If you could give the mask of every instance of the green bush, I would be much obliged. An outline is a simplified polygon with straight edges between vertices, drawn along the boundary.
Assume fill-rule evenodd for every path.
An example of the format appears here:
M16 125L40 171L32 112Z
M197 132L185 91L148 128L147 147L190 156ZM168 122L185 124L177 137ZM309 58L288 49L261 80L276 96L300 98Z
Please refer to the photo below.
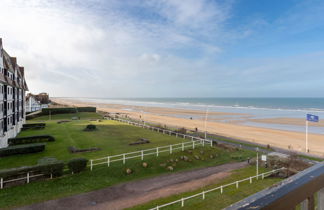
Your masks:
M48 175L59 176L63 175L63 171L64 165L63 161L60 161L54 158L44 158L39 160L37 165L31 166L25 166L17 168L13 168L0 170L0 177L6 179L12 177L16 177L24 174L29 172L36 173L43 173L44 175Z
M63 175L64 163L63 161L60 161L55 158L49 157L45 157L43 158L38 160L38 166L43 174L47 174L48 175L52 174L54 176L61 176Z
M96 130L96 125L90 124L89 125L88 124L84 130L87 131L92 131Z
M44 123L30 123L28 124L24 124L22 128L22 130L35 129L41 129L45 128L46 124Z
M66 107L62 108L43 108L42 111L42 115L49 115L49 113L54 115L57 114L75 113L80 112L96 112L96 107Z
M7 156L15 155L20 154L32 153L36 153L39 152L44 151L46 144L44 143L36 143L34 144L27 144L12 146L5 148L0 149L0 157Z
M68 163L68 165L67 163L69 169L74 173L78 173L85 169L87 165L88 160L84 158L73 158L75 159L71 159Z
M22 137L12 138L8 139L8 142L9 146L24 144L36 143L41 142L48 142L55 141L55 138L53 136L47 135L40 135L38 136L32 136Z

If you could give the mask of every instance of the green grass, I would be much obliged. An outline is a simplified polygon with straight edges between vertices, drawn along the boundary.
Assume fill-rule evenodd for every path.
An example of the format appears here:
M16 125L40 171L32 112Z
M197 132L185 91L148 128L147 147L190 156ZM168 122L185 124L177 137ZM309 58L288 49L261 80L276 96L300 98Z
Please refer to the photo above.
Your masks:
M185 205L181 208L181 203L174 204L163 208L164 209L180 209L178 208L189 210L204 209L222 209L253 194L266 188L282 180L278 178L270 178L270 177L263 180L253 180L252 185L248 181L240 183L239 188L240 189L236 189L236 185L224 188L224 192L222 195L219 190L211 192L205 195L205 200L202 200L201 196L190 199L185 201ZM249 167L237 170L230 176L218 182L218 183L189 192L183 193L152 201L148 203L131 208L129 209L137 210L148 209L167 203L189 196L199 193L205 190L211 189L219 186L237 181L255 175L255 167L249 165ZM264 173L266 170L264 168L259 170Z
M57 120L46 121L46 128L39 130L32 130L22 131L18 136L27 136L47 134L54 136L56 141L47 143L45 151L40 153L20 155L5 157L1 158L0 165L0 169L16 167L26 165L32 165L37 163L37 160L43 157L55 157L58 159L65 161L75 157L96 158L117 154L162 146L166 145L179 143L185 141L184 139L174 137L155 132L118 122L109 120L102 120L101 122L86 120L86 115L89 119L99 115L93 115L96 113L78 113L82 115L81 120L72 121L67 123L57 124ZM84 148L97 147L102 150L91 152L73 154L68 151L68 146L74 146L78 148ZM129 146L129 143L134 142L140 138L144 138L149 139L152 143L139 145ZM89 124L94 124L98 127L96 131L87 132L82 130ZM54 115L56 119L70 119L70 114ZM40 119L36 119L31 122L37 122Z
M324 159L323 158L319 158L305 155L299 155L299 157L311 160L320 162L324 161Z
M159 175L166 173L174 173L174 172L224 164L225 163L236 161L231 157L241 155L243 159L254 154L247 151L243 151L229 152L216 147L200 147L192 151L177 152L170 155L163 153L159 157L151 156L145 157L144 161L148 163L149 167L147 168L143 168L140 158L137 159L127 160L125 166L120 162L113 162L109 168L105 165L94 167L94 171L89 171L89 169L79 174L69 175L51 180L33 182L29 184L4 189L0 191L0 208L6 208L30 204L43 201L94 190L110 186L122 182L141 179ZM167 163L171 159L178 159L173 172L170 172L165 168L175 163ZM180 156L187 155L193 162L188 162L180 160ZM132 175L125 175L125 168L130 168L135 171ZM194 154L204 158L204 160L197 160L193 158ZM212 159L210 158L210 154L217 155L217 157ZM161 163L166 163L166 166L160 166ZM200 151L204 151L204 155L201 155Z
M170 155L167 153L161 153L159 157L151 156L145 156L145 161L149 164L149 168L143 168L141 158L128 160L124 166L121 162L113 162L109 168L105 165L99 166L95 166L93 171L87 170L79 174L72 175L68 174L62 177L51 180L38 181L16 187L6 188L0 191L0 208L11 208L17 206L26 205L34 203L81 193L103 188L127 181L142 179L166 173L173 173L179 171L218 165L230 162L244 160L248 157L255 156L254 152L244 150L231 152L215 147L206 146L198 148L192 151L176 152ZM52 135L56 138L56 142L48 142L45 151L41 153L12 156L1 158L0 165L0 169L36 164L38 159L45 157L54 157L58 159L66 161L75 157L96 158L154 147L178 143L186 140L140 128L109 120L103 120L100 122L88 120L101 117L93 113L79 113L82 120L72 121L67 123L57 124L57 120L69 119L76 114L55 115L55 120L46 121L46 128L41 130L29 130L21 132L19 136L26 136L46 134ZM66 147L73 146L80 148L99 147L100 151L75 154L71 154ZM167 171L165 167L159 165L166 162L168 166L175 163L167 163L172 159L180 159L181 155L186 155L192 160L191 162L181 161L177 162L172 172ZM144 138L149 139L151 143L142 145L132 146L127 145L139 138ZM97 130L92 132L87 132L83 131L86 125L91 123L97 125ZM125 175L125 169L128 167L135 171L130 175ZM198 160L194 159L194 155L198 155L205 160ZM40 117L29 122L36 122L45 118ZM214 158L210 158L211 154L218 157ZM240 160L236 159L241 156Z

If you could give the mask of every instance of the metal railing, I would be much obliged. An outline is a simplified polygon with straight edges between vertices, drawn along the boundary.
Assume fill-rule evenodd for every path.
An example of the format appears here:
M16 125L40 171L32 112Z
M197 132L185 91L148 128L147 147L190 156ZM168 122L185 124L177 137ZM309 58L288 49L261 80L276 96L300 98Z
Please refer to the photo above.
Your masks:
M152 210L158 210L164 207L165 207L179 203L180 205L180 207L184 207L185 203L185 201L196 197L200 197L204 200L207 193L208 193L219 190L222 195L223 193L225 188L231 186L235 186L237 190L238 189L241 182L244 182L249 181L250 185L251 184L253 183L253 179L257 179L261 178L262 180L266 177L278 172L279 171L285 169L284 168L278 169L277 169L267 172L254 176L249 177L244 179L239 180L228 184L222 185L218 187L203 191L199 193L186 197L182 197L181 199L175 200L175 201L160 205L157 205L156 207L149 209Z
M274 209L278 210L295 209L299 204L302 209L314 210L316 205L318 210L324 210L324 162L321 162L281 182L274 187L266 189L248 197L243 200L236 203L226 208L227 210L242 209L240 210L255 209ZM317 193L317 199L314 198Z

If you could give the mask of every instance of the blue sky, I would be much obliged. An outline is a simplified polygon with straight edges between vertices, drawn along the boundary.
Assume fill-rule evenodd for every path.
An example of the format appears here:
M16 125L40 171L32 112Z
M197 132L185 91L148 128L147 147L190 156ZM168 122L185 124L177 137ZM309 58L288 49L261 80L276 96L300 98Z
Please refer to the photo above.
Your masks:
M67 0L0 0L1 5L0 20L0 35L3 39L4 46L10 54L18 57L18 63L25 66L28 85L33 93L48 91L52 96L115 97L296 97L324 97L324 0L287 0L283 1L237 0L220 1L212 0L88 0L81 1Z

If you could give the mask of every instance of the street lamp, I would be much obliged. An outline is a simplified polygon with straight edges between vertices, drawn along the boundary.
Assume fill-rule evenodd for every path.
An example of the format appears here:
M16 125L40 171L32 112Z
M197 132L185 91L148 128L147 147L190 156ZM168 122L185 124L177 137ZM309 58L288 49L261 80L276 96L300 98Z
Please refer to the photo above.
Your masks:
M258 155L259 149L257 146L256 150L257 154L256 161L256 174L258 180L259 170L259 166Z
M205 141L207 138L207 125L208 111L208 107L206 108L205 119Z

